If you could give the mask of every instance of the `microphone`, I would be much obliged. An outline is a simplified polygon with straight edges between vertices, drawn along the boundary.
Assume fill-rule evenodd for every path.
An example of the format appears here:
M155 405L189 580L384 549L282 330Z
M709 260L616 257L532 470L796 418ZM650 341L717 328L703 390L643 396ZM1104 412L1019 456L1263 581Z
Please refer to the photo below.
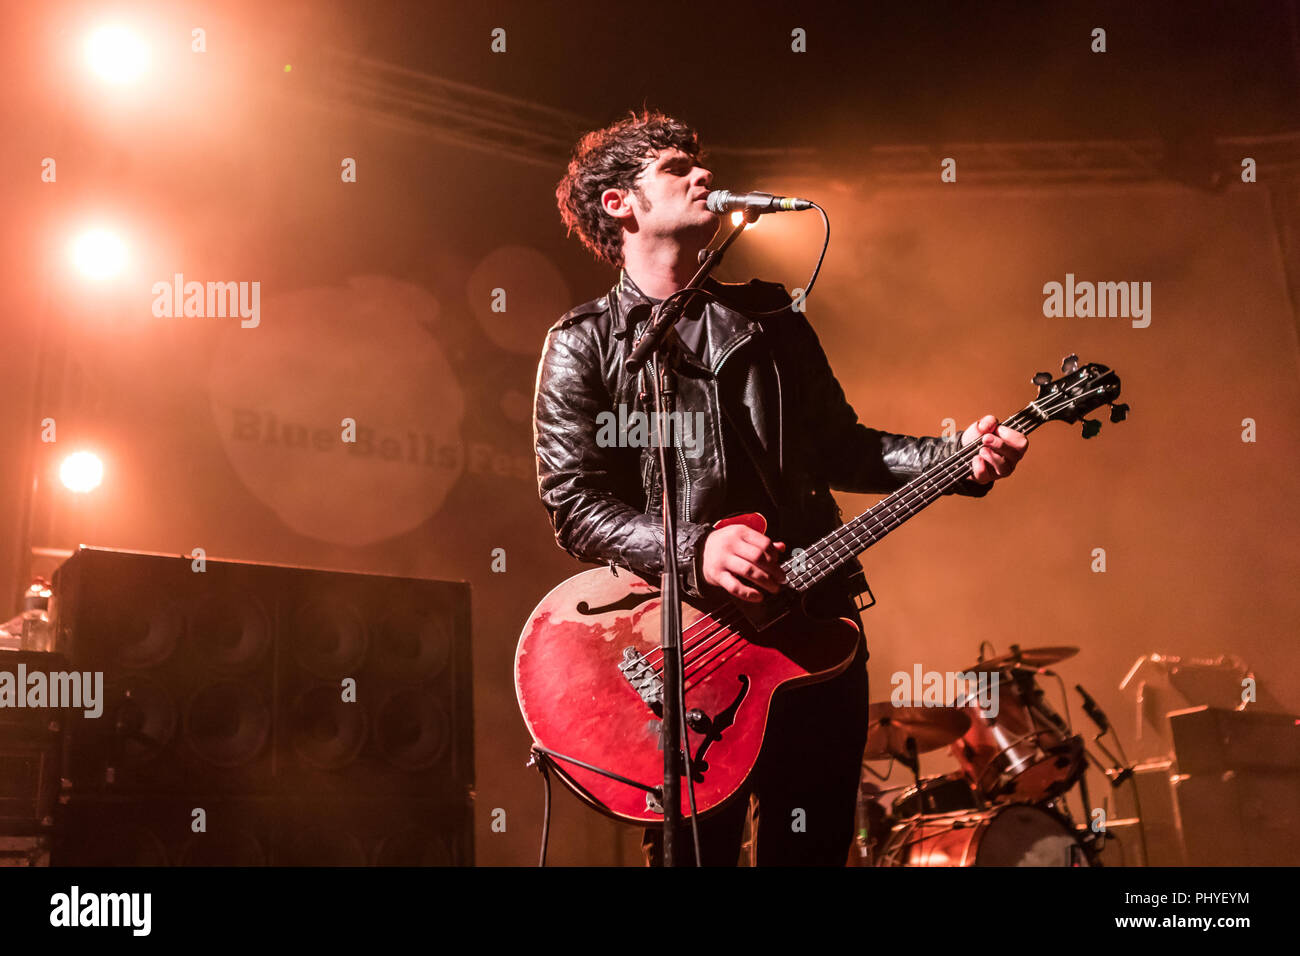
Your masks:
M1109 720L1096 702L1081 685L1076 685L1076 689L1084 699L1084 710L1104 734L1110 730Z
M715 213L751 210L758 214L786 211L801 211L813 208L813 204L810 200L775 196L765 192L733 193L726 190L712 190L706 196L707 209Z

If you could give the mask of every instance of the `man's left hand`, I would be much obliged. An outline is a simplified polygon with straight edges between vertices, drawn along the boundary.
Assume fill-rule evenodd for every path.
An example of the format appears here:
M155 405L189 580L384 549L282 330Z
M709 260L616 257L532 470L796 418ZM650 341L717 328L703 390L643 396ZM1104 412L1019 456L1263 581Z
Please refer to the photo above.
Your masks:
M968 427L962 435L962 447L979 440L982 444L971 464L973 479L980 484L987 484L1011 474L1028 447L1028 437L1023 434L1000 424L994 415L986 415Z

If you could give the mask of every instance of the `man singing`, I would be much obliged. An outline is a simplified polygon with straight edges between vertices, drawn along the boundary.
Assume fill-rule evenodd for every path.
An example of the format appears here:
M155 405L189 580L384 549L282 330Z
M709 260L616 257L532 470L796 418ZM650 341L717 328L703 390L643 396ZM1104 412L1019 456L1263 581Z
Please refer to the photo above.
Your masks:
M830 489L856 493L889 493L959 448L957 439L906 436L864 427L846 399L813 329L781 285L767 282L723 283L710 280L703 285L714 297L694 295L673 332L679 344L677 411L704 414L701 454L676 458L677 558L686 598L722 596L757 602L784 584L780 563L794 548L807 546L843 523ZM704 202L712 183L696 131L672 117L647 109L581 138L555 194L564 223L598 259L621 271L609 293L569 311L548 331L538 373L533 419L539 490L561 547L581 560L623 567L651 579L662 573L662 534L656 448L616 447L597 441L601 412L655 407L623 365L653 306L687 284L720 223ZM750 795L756 796L755 848L758 865L844 865L851 845L868 706L865 639L851 665L833 679L776 695L759 762L745 792L698 822L704 865L736 865ZM1027 438L987 415L967 428L959 444L983 443L957 493L978 497L1013 470L1027 448ZM818 596L817 612L861 622L854 597L866 588L855 559ZM761 512L768 520L767 535L736 524L715 530L712 522L743 512ZM661 830L649 828L643 842L650 866L662 862ZM801 827L791 826L795 810L802 810ZM678 845L689 846L689 826Z

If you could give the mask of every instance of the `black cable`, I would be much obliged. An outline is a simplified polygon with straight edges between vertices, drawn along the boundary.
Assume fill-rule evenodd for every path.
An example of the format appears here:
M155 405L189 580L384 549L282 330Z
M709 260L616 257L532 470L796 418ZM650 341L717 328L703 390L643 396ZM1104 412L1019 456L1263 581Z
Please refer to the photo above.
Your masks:
M687 776L687 782L693 840L697 868L703 866L697 820L697 810L692 759L686 720L684 651L683 642L679 641L677 645L679 660L678 671L682 678L679 682L679 712L682 716L681 725L681 739Z
M824 226L824 235L823 246L811 276L801 298L806 302L819 275L829 243L829 220L823 208L814 203L813 207L820 213ZM660 307L666 307L679 296L703 295L725 306L721 299L713 293L701 287L679 289L664 299ZM752 312L746 311L745 315L753 317L775 316L783 313L791 306L782 306L781 308L763 311Z
M823 221L824 231L824 237L823 246L816 265L804 293L805 300L811 292L814 284L820 272L829 243L829 222L826 212L818 205L814 202L813 205L818 211Z
M545 867L548 845L551 802L551 789L547 763L549 758L539 750L533 748L532 755L532 761L537 767L544 781L544 812L542 828L542 835L538 867Z
M1141 801L1136 771L1129 776L1127 783L1131 784L1135 813L1138 820L1138 827L1139 845L1142 857L1142 866L1150 867L1145 831L1146 821L1141 808ZM1118 734L1115 735L1118 742ZM1121 753L1121 757L1126 756Z
M1137 774L1135 770L1129 774L1128 781L1132 786L1132 790L1136 815L1139 820L1138 832L1140 849L1143 867L1150 867L1145 821L1141 808L1141 800L1138 787ZM1112 723L1109 728L1120 757L1120 767L1130 767L1119 733ZM1097 739L1100 746L1105 750L1104 745L1100 745L1100 738L1106 735L1102 734Z

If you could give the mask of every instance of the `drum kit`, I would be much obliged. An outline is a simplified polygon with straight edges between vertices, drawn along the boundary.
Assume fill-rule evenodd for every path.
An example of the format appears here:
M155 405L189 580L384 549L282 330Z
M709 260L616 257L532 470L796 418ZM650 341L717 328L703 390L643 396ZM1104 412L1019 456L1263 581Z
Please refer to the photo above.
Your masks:
M1102 839L1087 827L1074 824L1063 795L1075 785L1081 788L1084 808L1088 803L1084 774L1089 756L1083 740L1047 702L1036 677L1056 675L1047 668L1078 653L1076 647L1047 647L1021 650L1014 644L1010 653L979 662L960 675L992 693L958 695L943 706L898 706L890 700L872 705L858 806L858 833L849 865L860 866L1097 866ZM947 747L961 769L942 776L921 778L919 755ZM912 785L882 789L868 778L887 779L869 765L878 760L898 761L912 771Z

